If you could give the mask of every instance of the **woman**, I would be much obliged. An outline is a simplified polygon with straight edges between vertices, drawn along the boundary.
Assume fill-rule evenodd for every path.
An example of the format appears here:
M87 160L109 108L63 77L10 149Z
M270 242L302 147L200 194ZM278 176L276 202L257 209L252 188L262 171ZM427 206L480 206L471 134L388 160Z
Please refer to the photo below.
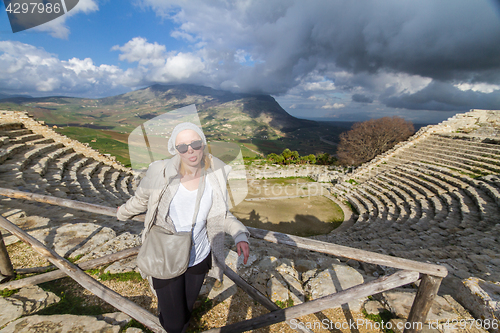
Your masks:
M168 151L174 156L170 159L151 163L145 176L141 181L133 197L117 209L117 218L122 221L146 211L145 224L145 231L149 230L154 223L172 232L191 230L194 214L197 214L193 232L189 266L185 273L173 279L159 279L147 277L158 298L159 316L160 322L167 332L184 332L188 325L193 306L207 273L221 281L224 267L224 234L229 233L236 243L238 255L243 253L245 265L249 256L248 229L228 211L226 183L228 174L231 168L212 155L205 153L206 139L200 128L191 123L181 123L175 127L168 142ZM196 213L195 203L198 191L203 191ZM148 232L142 232L143 242ZM167 187L162 196L162 188Z

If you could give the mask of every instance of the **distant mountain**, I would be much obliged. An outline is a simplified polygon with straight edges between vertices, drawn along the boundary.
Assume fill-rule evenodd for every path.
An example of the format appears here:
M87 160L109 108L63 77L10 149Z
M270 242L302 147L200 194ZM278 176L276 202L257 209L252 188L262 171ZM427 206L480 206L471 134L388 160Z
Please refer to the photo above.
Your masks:
M202 86L186 84L176 85L156 85L113 97L103 98L98 101L103 105L133 107L141 105L150 107L153 112L149 113L137 114L142 119L152 118L163 113L167 110L171 110L195 103L202 123L207 130L214 129L223 136L232 134L257 134L269 136L282 136L281 132L289 132L299 128L315 126L315 122L296 118L287 113L276 101L273 97L266 95L238 94ZM223 123L227 127L220 127Z
M16 94L12 95L10 94L0 93L0 100L5 99L20 97L25 98L31 98L31 96L24 94Z
M273 97L266 95L238 94L202 86L186 84L176 85L157 85L115 96L97 99L74 98L68 97L54 97L34 98L12 97L5 101L32 107L34 116L51 124L90 127L128 132L145 121L172 110L192 104L196 104L200 119L208 135L223 139L238 139L242 137L271 138L277 139L286 133L297 129L317 126L317 122L295 118L287 113L276 101Z
M255 153L281 152L286 147L304 154L327 152L334 153L336 148L323 140L335 141L339 133L346 129L333 125L294 117L289 114L270 95L238 94L196 85L182 84L180 85L155 85L120 95L97 99L65 97L56 96L39 98L14 97L0 101L0 110L2 107L1 103L11 103L4 108L12 110L12 104L17 104L17 108L25 109L37 119L44 121L48 124L60 127L76 126L117 132L121 135L129 133L147 120L184 106L195 104L205 134L210 140L238 142L249 149L244 152L249 156Z

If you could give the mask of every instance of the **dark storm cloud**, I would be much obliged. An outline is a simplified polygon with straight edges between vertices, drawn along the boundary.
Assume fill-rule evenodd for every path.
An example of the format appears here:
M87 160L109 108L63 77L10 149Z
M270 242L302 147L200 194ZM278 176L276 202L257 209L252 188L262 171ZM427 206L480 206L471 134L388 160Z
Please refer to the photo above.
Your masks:
M368 104L373 102L373 99L369 97L362 94L353 94L352 99L353 102L364 103L368 103Z
M31 45L0 42L0 59L8 70L0 71L0 81L23 92L54 92L66 89L74 90L101 91L107 87L137 87L157 83L194 83L237 92L261 93L292 97L294 104L315 103L314 109L327 110L329 106L367 108L380 103L400 108L446 110L488 106L496 108L497 94L500 90L500 1L477 0L473 1L453 0L366 0L362 1L330 0L303 1L297 0L247 0L243 1L167 0L138 0L144 8L152 8L159 15L176 23L176 30L164 32L188 43L176 51L158 41L139 36L119 45L110 46L120 60L131 63L126 70L111 64L94 65L91 59L60 60L41 49L31 50L34 54L42 53L49 61L34 61L23 50ZM39 80L32 80L33 73L41 73Z
M412 94L405 94L395 97L387 97L382 99L383 103L390 107L417 110L455 111L465 111L473 108L484 109L500 109L500 91L495 91L491 93L483 93L470 90L462 91L456 87L447 83L439 82L434 81L422 90Z

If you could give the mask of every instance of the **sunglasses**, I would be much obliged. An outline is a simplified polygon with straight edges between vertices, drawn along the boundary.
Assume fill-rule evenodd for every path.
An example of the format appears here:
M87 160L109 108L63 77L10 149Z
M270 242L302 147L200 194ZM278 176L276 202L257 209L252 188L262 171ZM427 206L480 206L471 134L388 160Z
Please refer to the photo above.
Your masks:
M202 140L193 141L193 142L189 144L180 144L176 146L176 150L177 149L179 153L183 154L187 152L190 145L193 150L200 150L203 146L203 142Z

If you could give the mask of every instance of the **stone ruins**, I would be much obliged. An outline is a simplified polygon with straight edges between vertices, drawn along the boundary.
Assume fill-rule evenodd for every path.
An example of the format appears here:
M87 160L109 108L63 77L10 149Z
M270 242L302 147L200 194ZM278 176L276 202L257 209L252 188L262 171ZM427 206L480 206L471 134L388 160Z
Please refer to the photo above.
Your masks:
M354 212L345 211L346 220L342 227L327 235L312 237L320 240L409 259L444 265L449 271L429 315L428 321L500 319L500 213L500 111L474 110L455 116L437 125L423 128L407 141L348 174L318 166L287 171L276 168L249 171L250 177L267 177L310 176L324 185L345 210L350 205ZM0 111L0 187L60 197L112 207L121 206L133 193L138 181L138 175L108 156L102 155L85 145L58 134L44 124L33 119L23 112ZM353 261L251 239L252 254L246 266L228 246L226 263L254 286L275 301L299 303L359 284L393 272L390 268ZM139 245L141 223L121 223L114 218L30 201L0 197L0 214L60 254L69 258L79 257L80 262ZM46 322L49 327L66 327L62 331L70 331L77 322L96 331L106 329L111 332L118 331L130 318L120 313L108 314L98 317L66 315L45 316L31 315L39 309L58 301L58 297L35 286L22 289L14 295L0 299L4 310L0 315L1 332L13 332L18 327L38 327ZM389 309L400 320L405 319L416 290L414 285L378 295L371 300L363 299L346 305L352 311L364 310L370 314ZM213 281L208 280L201 292L213 299L224 299L236 293L236 286L227 278L220 288L213 288ZM136 270L135 259L125 259L106 267L107 272L116 273ZM17 238L2 230L6 245L18 242ZM130 327L128 333L141 331ZM480 332L482 328L468 330Z

